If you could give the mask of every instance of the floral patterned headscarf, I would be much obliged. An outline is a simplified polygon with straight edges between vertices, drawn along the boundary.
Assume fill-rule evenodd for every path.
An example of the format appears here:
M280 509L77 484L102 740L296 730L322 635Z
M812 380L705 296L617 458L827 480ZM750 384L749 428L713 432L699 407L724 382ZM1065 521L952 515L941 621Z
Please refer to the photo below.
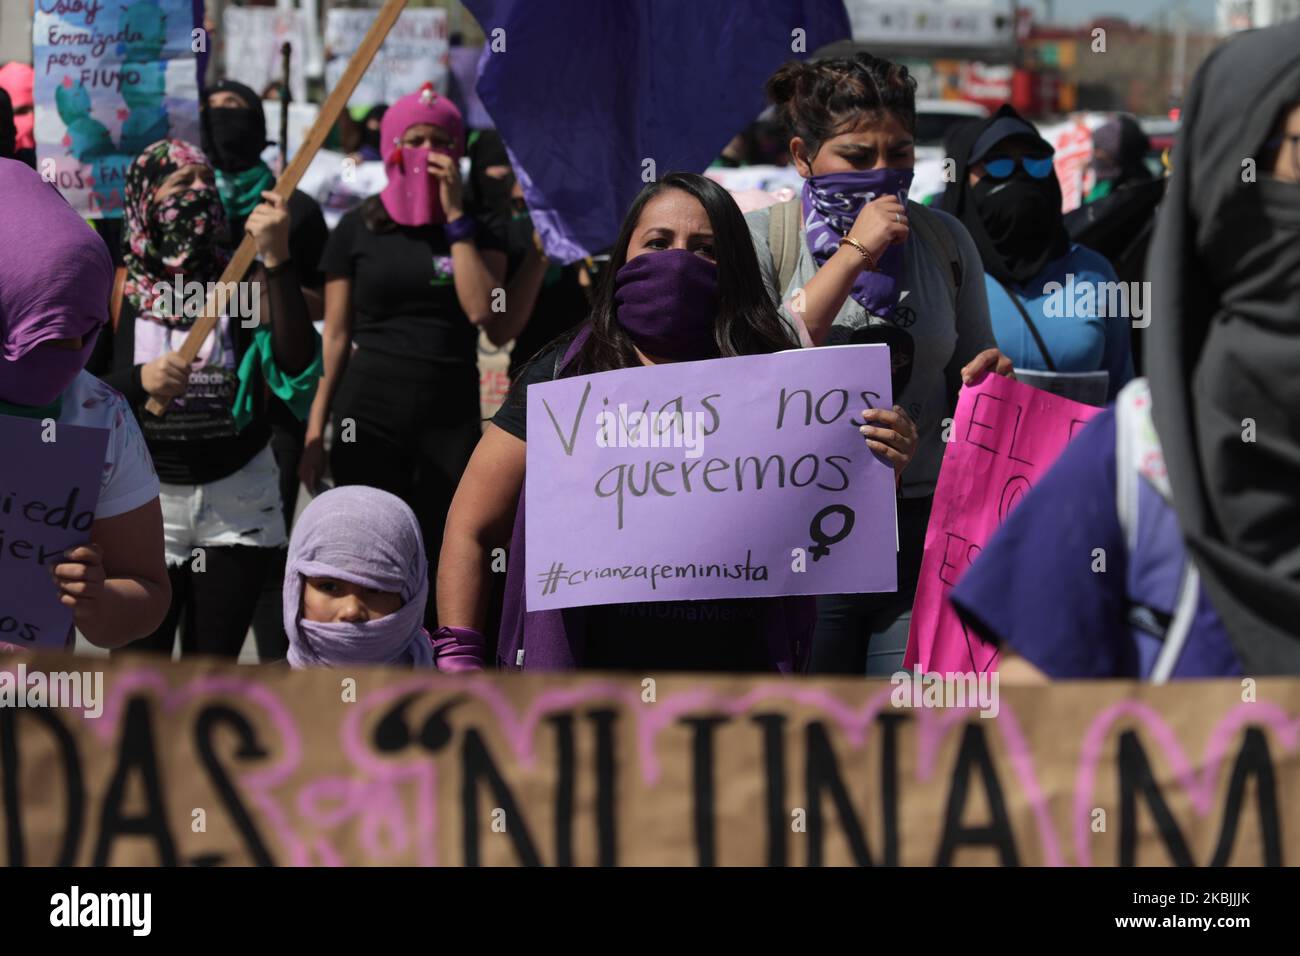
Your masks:
M139 310L139 317L182 328L192 325L195 319L169 307L153 308L160 297L154 294L156 284L171 285L177 275L183 275L185 283L195 281L206 284L219 278L229 258L226 220L217 189L212 185L188 189L154 202L155 190L175 171L190 164L212 166L200 148L180 140L161 140L149 146L129 165L124 194L125 240L124 262L127 271L123 287L123 296Z

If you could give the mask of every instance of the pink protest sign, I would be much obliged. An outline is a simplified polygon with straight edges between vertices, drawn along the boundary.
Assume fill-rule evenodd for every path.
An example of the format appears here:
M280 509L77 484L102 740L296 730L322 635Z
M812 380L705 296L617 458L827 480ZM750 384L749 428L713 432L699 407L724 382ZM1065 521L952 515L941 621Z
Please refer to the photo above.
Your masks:
M109 434L106 430L0 415L0 514L0 642L23 647L63 648L73 624L72 610L61 604L50 570L66 549L89 542Z
M948 602L948 594L1008 514L1053 463L1077 431L1100 410L999 376L989 374L978 385L962 389L939 477L925 543L904 666L909 669L917 665L925 672L982 672L996 665L997 649L966 629Z
M531 385L527 394L526 608L536 610L614 603L888 591L896 590L896 496L893 468L874 457L858 430L865 407L891 407L889 351L884 345L852 345L619 370Z

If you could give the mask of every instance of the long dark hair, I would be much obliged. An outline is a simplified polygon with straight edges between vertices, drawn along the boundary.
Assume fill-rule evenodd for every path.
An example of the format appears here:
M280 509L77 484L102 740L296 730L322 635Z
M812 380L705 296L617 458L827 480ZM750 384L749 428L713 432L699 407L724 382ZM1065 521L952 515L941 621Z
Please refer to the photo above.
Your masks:
M673 172L643 188L630 206L593 297L589 336L565 371L566 375L588 374L639 365L631 338L616 319L616 274L627 261L628 248L645 206L665 189L679 189L701 202L713 230L713 245L718 277L718 312L715 323L715 340L722 356L764 354L796 347L793 339L764 286L753 244L744 216L729 193L714 181L696 173ZM574 331L562 336L563 348L573 339Z

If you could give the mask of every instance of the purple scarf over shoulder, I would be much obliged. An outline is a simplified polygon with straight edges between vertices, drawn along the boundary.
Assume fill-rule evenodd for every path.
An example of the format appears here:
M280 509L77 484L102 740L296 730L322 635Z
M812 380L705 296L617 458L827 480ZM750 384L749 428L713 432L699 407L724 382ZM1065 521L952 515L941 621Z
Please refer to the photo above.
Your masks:
M314 498L295 523L290 541L283 590L283 620L290 644L288 660L293 668L362 664L434 667L432 641L422 625L428 593L427 559L418 523L411 509L397 496L366 486L343 486L326 492ZM391 615L363 623L322 623L303 620L301 613L305 577L333 577L364 587L400 594L404 605Z
M508 669L563 671L583 666L588 620L585 607L540 611L526 610L525 543L525 492L521 489L510 547L498 649L498 666ZM804 669L816 616L814 599L806 597L756 598L763 606L761 618L772 670L781 673L798 673ZM575 338L560 363L560 368L567 366L575 357L589 334L589 327L585 327Z
M826 174L805 179L802 195L802 205L807 245L819 267L838 251L840 238L847 236L863 206L881 196L894 194L905 203L913 176L913 169L885 169ZM862 271L853 284L850 295L872 315L888 317L898 302L897 280L902 264L902 245L891 245L879 258L877 271Z

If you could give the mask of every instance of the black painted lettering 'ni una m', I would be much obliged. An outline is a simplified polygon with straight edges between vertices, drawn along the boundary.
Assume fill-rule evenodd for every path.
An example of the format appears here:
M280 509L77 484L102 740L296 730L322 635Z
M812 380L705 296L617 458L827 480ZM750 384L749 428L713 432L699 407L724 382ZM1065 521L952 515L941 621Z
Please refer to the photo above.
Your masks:
M698 866L710 867L716 864L714 761L714 733L717 727L728 722L730 718L724 715L706 715L698 717L683 717L678 722L693 729L692 742L692 766L694 831Z
M1259 727L1247 727L1234 767L1224 810L1220 838L1210 865L1214 867L1227 866L1235 840L1244 799L1247 780L1253 775L1256 779L1257 804L1264 855L1263 865L1271 867L1283 867L1276 779L1266 736Z
M17 710L10 708L0 708L0 772L3 776L3 801L6 819L7 866L22 866L26 864L20 791L21 766L17 727L19 720L35 719L46 727L54 737L62 764L65 792L65 818L63 839L55 866L75 866L81 836L86 800L85 788L76 740L54 710L44 709ZM52 792L52 781L46 779L46 792Z
M788 864L787 835L789 831L786 803L785 727L789 719L784 714L775 713L771 714L756 714L751 717L752 722L761 727L764 741L764 773L766 784L766 814L768 837L768 865L772 867L784 867Z
M149 838L155 843L161 866L176 866L178 861L175 845L168 828L168 818L152 726L152 709L149 698L134 696L128 701L125 711L117 763L102 808L92 866L108 866L114 842L119 838L133 836ZM127 816L123 808L130 778L137 773L140 777L145 798L145 810L139 815Z
M822 815L823 792L828 791L834 801L841 825L857 866L872 866L866 835L853 807L839 771L838 762L823 723L813 721L806 726L805 784L807 812L808 866L821 866L824 858L825 828Z
M1136 732L1127 731L1120 735L1118 746L1118 771L1121 809L1120 828L1120 866L1131 867L1135 865L1138 832L1137 815L1137 798L1139 794L1145 799L1156 822L1157 829L1175 864L1181 867L1192 867L1194 863L1186 842L1160 792L1147 757Z
M523 865L540 867L541 861L518 804L505 782L476 729L470 728L464 732L461 749L462 781L462 807L464 866L478 866L480 862L479 837L478 792L480 779L489 784L496 806L504 810L506 815L506 831Z
M1018 866L1018 856L1001 786L996 773L982 728L976 721L965 724L953 775L953 784L949 795L942 838L936 859L936 866L950 866L958 846L990 845L998 849L1002 866ZM977 769L983 781L991 817L988 825L970 828L962 823L971 776Z

